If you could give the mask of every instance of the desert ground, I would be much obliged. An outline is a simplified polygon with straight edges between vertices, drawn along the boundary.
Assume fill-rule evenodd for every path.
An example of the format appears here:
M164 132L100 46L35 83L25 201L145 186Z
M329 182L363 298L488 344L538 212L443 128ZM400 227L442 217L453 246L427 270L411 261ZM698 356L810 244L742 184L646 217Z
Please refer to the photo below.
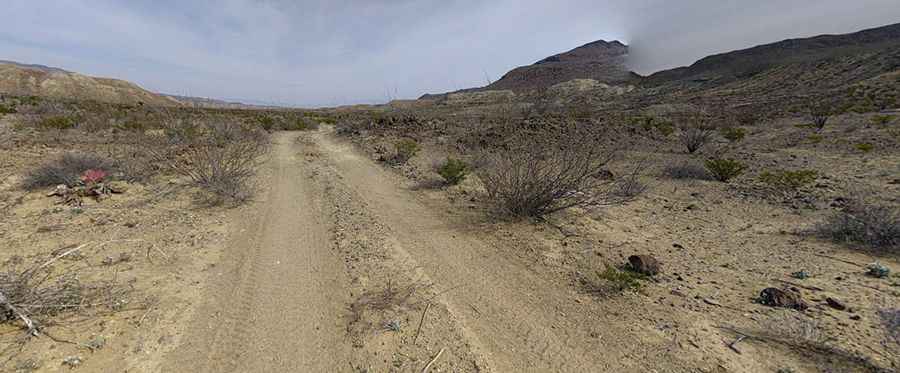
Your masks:
M35 98L6 97L3 103L19 110L0 117L0 264L0 284L7 299L0 320L0 370L15 372L256 372L820 372L895 371L900 365L900 260L894 243L840 242L821 236L819 228L854 202L886 207L884 219L895 218L900 196L900 123L873 120L892 113L841 113L819 131L799 117L768 118L745 126L738 141L717 131L693 155L686 152L678 134L622 118L603 122L571 118L501 105L418 106L400 105L315 111L172 109L48 102ZM572 120L599 132L620 149L603 168L613 177L628 176L629 197L604 205L584 204L536 216L521 216L499 207L487 184L485 149L501 149L511 126L564 128ZM737 159L745 171L724 183L703 172L704 160ZM761 175L779 170L813 170L811 179L788 190ZM451 156L475 170L455 184L434 170ZM761 294L767 287L783 291L784 296L769 303ZM651 270L629 262L633 255L651 256ZM673 166L697 164L701 173L675 174ZM57 186L68 168L76 167L73 181ZM200 169L227 170L204 179L195 172ZM216 175L237 177L239 183L217 183ZM63 154L82 157L80 162L63 162Z

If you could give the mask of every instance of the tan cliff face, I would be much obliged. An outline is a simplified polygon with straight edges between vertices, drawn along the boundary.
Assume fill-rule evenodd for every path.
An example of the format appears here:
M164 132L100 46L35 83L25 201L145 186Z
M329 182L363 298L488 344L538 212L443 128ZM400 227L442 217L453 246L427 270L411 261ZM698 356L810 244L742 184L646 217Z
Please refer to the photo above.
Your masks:
M88 100L120 104L145 104L155 106L180 106L180 102L174 99L148 91L130 82L114 79L92 77L59 69L36 65L27 65L10 62L0 61L0 93L15 95L39 96L67 100Z

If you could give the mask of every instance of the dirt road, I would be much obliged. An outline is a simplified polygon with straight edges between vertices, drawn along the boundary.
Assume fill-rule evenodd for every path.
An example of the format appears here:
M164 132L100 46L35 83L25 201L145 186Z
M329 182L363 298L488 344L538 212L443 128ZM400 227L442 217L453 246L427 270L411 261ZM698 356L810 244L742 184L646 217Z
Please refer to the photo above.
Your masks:
M231 231L235 233L203 303L198 310L181 347L177 349L163 371L226 372L332 372L348 369L345 361L351 350L344 337L341 315L349 302L342 261L332 253L326 222L321 213L322 201L313 191L305 188L306 179L294 136L285 134L276 137L269 163L267 192L256 204L254 215L237 217Z
M503 255L494 245L446 219L413 192L398 177L334 137L329 128L309 136L311 141L303 144L296 141L297 134L278 133L270 162L272 174L266 198L256 204L257 216L244 216L236 221L233 231L235 236L203 305L199 308L184 343L166 364L166 371L194 371L209 372L248 371L321 372L348 371L354 366L354 348L346 337L344 314L350 303L347 271L338 252L330 249L329 216L321 209L329 202L309 178L313 166L331 169L335 187L343 186L385 228L379 231L392 256L408 264L405 269L420 272L408 277L428 280L433 288L450 289L437 293L436 299L450 314L461 340L445 341L466 346L480 363L478 369L499 372L554 371L619 371L654 366L641 357L654 353L620 339L623 334L652 342L659 339L643 330L624 330L591 302L580 302L572 287L552 282L517 260ZM316 151L315 163L302 163L302 153Z

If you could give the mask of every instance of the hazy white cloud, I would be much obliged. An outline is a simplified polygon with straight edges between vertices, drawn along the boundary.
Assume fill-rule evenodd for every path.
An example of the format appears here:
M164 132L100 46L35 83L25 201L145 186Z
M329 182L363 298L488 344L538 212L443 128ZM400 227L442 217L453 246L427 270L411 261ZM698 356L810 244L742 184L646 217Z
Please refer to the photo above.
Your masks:
M331 105L359 102L372 102L481 85L489 78L495 80L508 70L597 39L618 39L632 44L635 68L642 72L689 63L703 55L791 37L830 32L847 32L900 20L900 9L895 0L756 1L718 0L677 1L575 0L564 1L384 0L351 1L225 0L218 1L8 0L4 2L4 22L0 24L0 58L51 65L89 74L122 78L162 92L222 98L250 99L301 105Z

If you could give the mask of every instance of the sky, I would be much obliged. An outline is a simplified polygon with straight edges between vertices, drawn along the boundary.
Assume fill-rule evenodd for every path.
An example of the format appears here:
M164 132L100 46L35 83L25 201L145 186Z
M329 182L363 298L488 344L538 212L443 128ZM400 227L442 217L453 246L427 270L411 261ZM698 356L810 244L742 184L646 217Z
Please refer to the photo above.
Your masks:
M631 68L642 74L689 64L704 56L789 38L831 33L844 33L900 22L900 0L560 0L554 1L356 0L307 1L299 0L4 0L0 36L0 59L47 65L91 75L126 79L153 91L173 94L308 107L381 102L478 86L500 78L506 71L596 40L619 40L631 46Z

